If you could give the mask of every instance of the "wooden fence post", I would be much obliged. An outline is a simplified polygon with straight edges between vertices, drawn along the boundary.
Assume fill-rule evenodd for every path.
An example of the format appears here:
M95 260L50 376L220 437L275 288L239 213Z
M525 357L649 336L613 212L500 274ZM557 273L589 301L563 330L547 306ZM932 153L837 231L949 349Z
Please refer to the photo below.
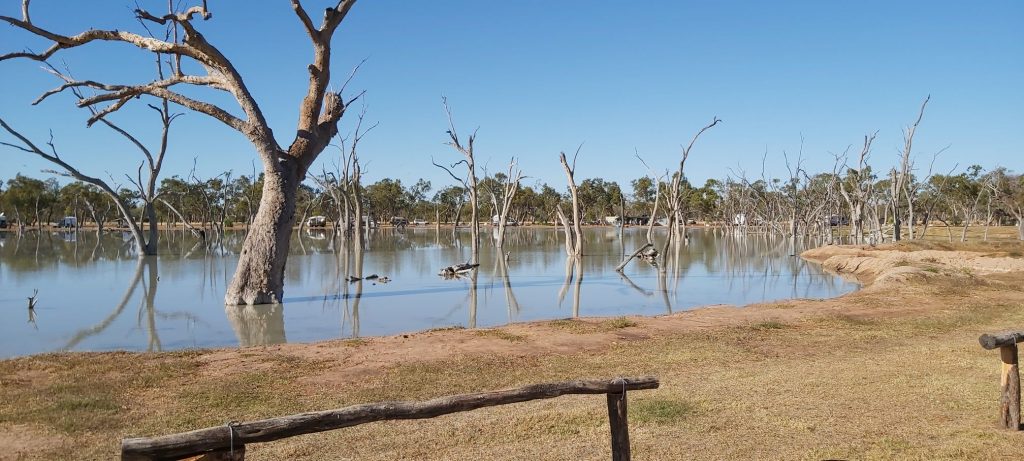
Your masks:
M1019 430L1021 426L1021 409L1020 405L1021 389L1018 362L1018 348L1016 343L1000 347L1001 370L1000 424L1006 429Z
M627 400L626 391L619 393L607 393L607 400L611 437L612 453L612 461L629 461L631 457L628 429L627 410Z

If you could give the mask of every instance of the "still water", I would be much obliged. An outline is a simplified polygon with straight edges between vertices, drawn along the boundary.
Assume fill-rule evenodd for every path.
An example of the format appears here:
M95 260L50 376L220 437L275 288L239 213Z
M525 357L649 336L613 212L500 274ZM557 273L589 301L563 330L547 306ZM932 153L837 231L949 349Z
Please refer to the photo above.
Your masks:
M322 231L306 230L293 236L282 306L223 307L223 292L233 273L243 232L228 232L220 242L205 243L180 232L161 232L160 257L139 260L128 237L119 233L29 233L20 238L12 233L0 233L0 358L54 351L157 350L243 346L395 334L448 326L485 327L524 321L582 316L659 315L718 303L739 305L779 299L832 297L856 289L856 285L823 272L818 266L796 257L788 239L752 235L739 237L720 230L690 229L690 243L671 252L665 273L643 262L632 262L621 275L613 270L621 260L645 241L645 229L585 228L586 254L580 261L565 257L563 236L549 228L511 228L503 245L508 260L494 247L489 228L481 229L480 268L471 276L450 280L437 276L440 268L470 259L470 237L468 231L430 228L373 230L360 253ZM390 281L347 282L348 275L385 275ZM25 299L38 289L37 307L30 313Z

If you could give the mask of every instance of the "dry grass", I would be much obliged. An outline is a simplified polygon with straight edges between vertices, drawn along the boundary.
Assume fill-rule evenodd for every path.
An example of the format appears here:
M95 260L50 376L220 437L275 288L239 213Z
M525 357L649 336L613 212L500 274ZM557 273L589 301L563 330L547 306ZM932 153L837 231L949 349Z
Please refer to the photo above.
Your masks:
M487 337L499 339L515 343L527 341L525 336L512 333L502 329L481 329L479 330L474 330L474 335L481 337Z
M237 354L247 365L226 371L203 361L209 352L74 354L46 355L0 361L0 432L43 434L61 442L3 456L53 460L69 449L80 459L115 458L121 437L159 434L252 419L382 400L414 400L556 380L652 374L660 377L662 388L629 394L629 412L634 459L825 459L935 459L992 458L1020 453L1024 435L995 429L999 366L996 354L980 349L975 338L982 332L1024 325L1022 275L1003 275L986 283L944 276L904 288L899 294L885 292L861 294L848 310L787 322L772 320L685 332L670 332L578 352L524 356L507 354L463 356L399 365L342 386L319 379L326 371L326 362L272 350L248 349ZM573 396L462 413L429 420L385 422L250 446L248 459L609 459L606 406L602 396ZM644 326L630 318L599 320L564 320L547 323L548 331L586 335ZM524 341L522 336L501 329L447 332L469 341ZM906 299L907 310L895 310L892 299ZM365 349L354 343L345 346L347 353L358 354Z

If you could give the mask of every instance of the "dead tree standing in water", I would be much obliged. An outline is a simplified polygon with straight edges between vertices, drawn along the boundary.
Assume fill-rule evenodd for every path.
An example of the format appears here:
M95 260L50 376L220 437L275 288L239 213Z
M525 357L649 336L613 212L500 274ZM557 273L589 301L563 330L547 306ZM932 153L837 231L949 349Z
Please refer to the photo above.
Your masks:
M662 254L667 255L669 246L674 239L681 239L685 232L685 217L681 216L683 212L684 199L681 186L684 176L685 163L697 139L707 130L722 122L717 117L713 117L713 121L695 134L688 146L682 148L681 157L678 170L674 174L665 200L668 232L666 241L663 247ZM661 270L665 270L666 264L661 264Z
M523 179L522 171L516 168L516 163L514 157L510 162L508 169L508 173L502 185L502 202L498 203L497 198L491 193L491 198L494 206L498 212L498 232L496 240L496 245L499 250L503 247L504 237L508 219L508 215L516 195L519 190L521 179Z
M479 238L478 195L477 178L475 168L474 145L478 129L473 132L469 137L466 144L462 143L457 134L450 108L447 103L447 99L443 97L442 101L449 123L449 129L447 133L451 139L447 144L466 157L465 159L455 162L449 168L432 161L433 165L446 171L452 178L461 183L468 190L471 209L471 264L478 264ZM465 164L467 173L465 178L461 178L453 173L450 169L460 164Z
M568 255L573 256L580 256L583 252L580 206L578 196L578 189L574 179L577 157L582 147L582 143L577 149L571 167L568 163L564 152L560 152L560 161L566 174L572 202L572 209L573 221L570 235L570 228L566 217L559 204L556 209L559 218L565 228L566 238L566 250Z
M69 82L54 91L84 87L96 90L98 94L80 101L78 106L87 107L110 103L89 119L91 124L116 111L138 96L149 95L164 99L210 117L239 132L247 138L263 163L264 183L259 209L241 250L235 274L227 289L224 302L229 305L279 303L283 297L284 275L295 211L298 188L310 166L337 133L337 125L349 103L342 100L341 92L328 91L331 73L331 43L334 33L354 4L355 0L343 0L325 10L322 23L317 28L299 0L291 0L292 7L312 43L313 61L307 66L309 77L308 89L300 104L294 139L286 149L279 144L264 115L235 64L217 47L198 31L193 21L197 15L206 21L212 17L205 4L179 12L158 16L141 9L135 9L136 18L143 22L163 25L174 24L184 32L180 40L160 40L121 30L90 29L75 35L67 36L39 27L30 20L25 0L21 19L0 15L2 21L53 43L43 53L15 52L0 56L0 61L18 58L44 61L59 51L98 42L120 42L151 53L173 56L176 63L188 57L205 70L205 75L186 74L179 64L172 76L137 85L108 84L89 80ZM244 118L236 116L212 102L196 99L174 90L175 86L191 86L223 91L233 97L244 114Z

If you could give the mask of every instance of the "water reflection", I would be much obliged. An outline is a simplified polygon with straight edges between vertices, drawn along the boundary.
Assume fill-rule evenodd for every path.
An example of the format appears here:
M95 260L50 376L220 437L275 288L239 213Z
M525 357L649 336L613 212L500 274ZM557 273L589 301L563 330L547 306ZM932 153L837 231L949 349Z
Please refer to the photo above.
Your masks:
M243 347L282 344L286 342L286 337L284 325L283 305L262 305L260 306L226 306L225 311L233 329L239 345Z
M792 240L768 235L739 235L719 229L690 229L688 245L680 238L669 244L660 268L636 259L621 274L613 270L630 249L646 243L645 229L586 228L586 256L566 258L559 235L552 229L509 228L500 251L489 237L480 240L480 267L458 280L445 280L437 275L439 268L472 259L471 235L465 230L410 228L401 233L387 228L369 231L364 241L336 239L319 229L297 232L286 272L285 305L224 309L223 291L232 274L244 233L231 231L204 241L183 230L162 233L159 258L137 259L129 237L119 232L79 232L72 238L49 232L0 233L0 355L9 356L57 350L169 350L189 347L244 346L398 333L447 326L485 327L519 321L576 316L656 315L711 304L744 304L791 297L831 297L856 288L821 271L818 267L792 255ZM42 301L25 322L25 297L38 287ZM364 278L372 273L391 278L390 284ZM655 246L664 248L664 236L654 232ZM796 249L814 246L821 242L799 241Z

